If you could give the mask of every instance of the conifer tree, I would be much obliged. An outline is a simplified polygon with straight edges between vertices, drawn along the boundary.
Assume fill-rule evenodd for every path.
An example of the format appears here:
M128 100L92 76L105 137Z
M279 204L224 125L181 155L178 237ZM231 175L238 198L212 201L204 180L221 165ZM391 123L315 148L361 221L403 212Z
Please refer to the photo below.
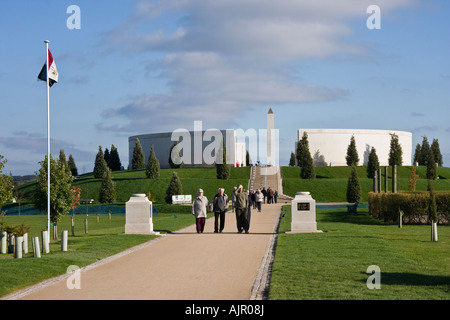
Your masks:
M442 166L443 164L442 154L441 153L439 144L438 139L433 139L433 141L430 147L431 151L432 151L435 163L439 166Z
M152 144L150 155L147 164L146 170L146 174L147 178L151 179L155 179L159 177L160 173L160 164L155 154L153 145Z
M391 166L396 165L401 166L402 164L402 150L397 134L391 134L390 150L389 155L389 165Z
M144 153L142 147L138 138L136 138L135 141L135 146L133 150L132 165L132 169L144 169L145 167L145 158Z
M60 149L59 160L60 163L64 165L65 170L67 174L69 174L71 173L66 157L65 153L63 149Z
M348 202L351 203L359 202L361 198L361 187L359 183L359 179L357 174L356 167L355 165L352 165L352 169L351 174L348 180L347 187L346 197Z
M74 176L74 177L78 175L77 166L76 166L74 158L73 158L72 154L69 155L68 166L71 172L72 176Z
M314 166L309 147L308 137L306 132L303 132L302 139L298 142L297 146L296 155L298 164L301 168L301 172L300 174L301 178L306 179L311 179L315 178Z
M104 158L106 163L108 167L109 169L110 167L110 153L108 149L109 148L106 148L104 154Z
M170 150L169 155L169 160L168 160L170 168L181 168L182 166L183 165L181 152L178 147L178 141L175 141Z
M289 162L289 166L290 166L294 167L295 165L295 156L294 152L291 152L291 154Z
M375 175L379 168L379 160L374 147L372 147L369 155L367 167L367 177L370 178L374 178Z
M435 180L437 177L437 171L436 162L434 158L434 155L431 149L430 149L428 153L428 155L426 165L427 168L426 173L427 179L431 180Z
M353 134L350 140L350 143L347 149L346 162L348 166L352 166L353 165L357 166L359 162L359 158L358 153L356 147L356 143Z
M105 161L103 152L101 146L99 146L99 150L96 156L94 168L94 178L100 179L102 178L104 173L108 168L106 161Z
M225 143L223 140L222 146L217 153L217 160L215 165L216 167L216 173L217 179L221 179L225 180L229 179L230 175L230 168L228 164L227 165L226 154L226 150ZM221 159L222 159L222 161L218 161Z
M172 204L172 196L175 195L181 195L183 192L183 190L181 182L176 172L173 172L172 178L168 187L166 191L166 195L165 199L166 203L171 204Z
M110 154L109 162L109 166L112 171L117 171L121 170L122 165L120 159L117 148L112 143Z
M416 165L417 162L417 165L421 165L421 146L418 142L415 149L413 164L414 165Z
M102 179L102 181L100 190L99 199L100 203L114 203L116 199L115 183L112 179L111 170L107 168L104 173Z
M428 140L426 136L424 136L422 142L420 156L419 166L426 166L429 155L429 154L431 151L431 149Z

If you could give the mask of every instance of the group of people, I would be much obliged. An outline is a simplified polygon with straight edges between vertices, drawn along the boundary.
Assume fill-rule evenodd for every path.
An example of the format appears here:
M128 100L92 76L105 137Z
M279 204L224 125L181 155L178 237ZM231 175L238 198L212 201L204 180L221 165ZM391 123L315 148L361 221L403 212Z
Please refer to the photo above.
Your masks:
M237 231L240 233L244 232L249 234L251 212L251 208L256 209L261 213L262 203L266 201L267 196L267 203L277 202L278 193L269 187L266 191L264 187L255 191L247 192L241 184L237 187L235 187L232 193L232 206L236 216ZM220 233L223 231L225 224L225 215L228 209L229 199L223 188L219 188L218 193L214 196L212 201L209 202L202 189L198 189L197 196L193 201L192 206L192 213L196 219L196 229L197 233L203 233L207 215L207 212L214 212L215 217L214 230L215 233Z

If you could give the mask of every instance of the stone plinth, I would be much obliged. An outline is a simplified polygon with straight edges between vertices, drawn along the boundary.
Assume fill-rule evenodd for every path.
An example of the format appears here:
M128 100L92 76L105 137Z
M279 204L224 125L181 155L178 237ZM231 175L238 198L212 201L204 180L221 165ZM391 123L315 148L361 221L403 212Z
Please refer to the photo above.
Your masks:
M316 202L311 196L309 192L297 192L295 198L291 202L291 231L287 233L309 233L322 232L321 230L317 230L316 215Z
M152 234L159 235L159 232L153 232L152 213L152 202L148 200L145 194L133 194L129 201L126 204L126 213L125 234Z

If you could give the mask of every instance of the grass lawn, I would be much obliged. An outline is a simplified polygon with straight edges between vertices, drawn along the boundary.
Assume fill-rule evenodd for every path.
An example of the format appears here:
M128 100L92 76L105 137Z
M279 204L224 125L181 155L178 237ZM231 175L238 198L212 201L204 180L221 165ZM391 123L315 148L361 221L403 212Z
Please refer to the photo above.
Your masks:
M124 235L125 215L115 215L109 220L107 215L100 215L98 224L96 215L88 215L88 234L85 234L84 223L86 215L75 215L75 237L71 237L71 215L64 216L58 227L59 239L62 230L69 230L68 252L60 252L60 241L51 241L49 254L41 254L41 259L33 258L31 237L40 236L40 230L46 228L46 215L6 216L5 220L12 225L17 225L25 221L31 228L29 236L29 253L24 255L23 259L15 259L12 254L0 254L0 297L20 289L66 272L68 266L75 265L82 267L101 259L115 254L134 246L150 240L156 237L148 235ZM166 232L177 230L194 223L194 219L191 214L181 213L159 213L153 220L155 231Z
M439 242L430 242L430 226L418 225L407 225L400 229L394 225L388 225L368 215L367 209L360 209L357 216L347 215L345 209L318 209L317 214L317 228L325 232L314 234L286 234L285 231L290 230L290 206L283 206L285 216L281 220L270 287L269 298L273 300L334 299L386 299L391 300L450 299L450 227L438 227ZM366 285L367 280L371 274L365 274L369 265L378 265L381 271L381 289L369 290Z

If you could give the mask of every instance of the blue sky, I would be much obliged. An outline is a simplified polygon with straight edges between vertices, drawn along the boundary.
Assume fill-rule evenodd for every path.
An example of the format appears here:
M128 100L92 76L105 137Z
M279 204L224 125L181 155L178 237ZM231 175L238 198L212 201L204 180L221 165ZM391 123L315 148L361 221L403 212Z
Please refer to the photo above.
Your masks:
M0 57L4 64L0 77L2 121L0 128L0 154L9 159L4 172L18 175L33 174L46 153L47 124L45 83L35 80L45 60L45 39L51 40L50 48L59 72L59 82L50 89L52 153L57 155L60 149L74 156L80 173L92 171L98 146L109 149L113 143L117 148L123 165L128 166L128 137L137 134L172 131L178 128L193 129L194 120L203 120L203 128L265 129L268 107L274 110L275 125L280 131L280 163L285 166L294 147L297 128L332 128L402 130L413 132L413 147L426 135L429 139L438 138L446 167L450 161L450 80L449 1L400 0L396 1L334 0L307 1L229 0L203 1L193 0L139 1L21 1L1 2L0 23L3 43ZM370 30L366 27L367 7L376 3L381 9L381 30ZM81 30L69 30L65 23L71 15L65 11L73 3L81 9Z

